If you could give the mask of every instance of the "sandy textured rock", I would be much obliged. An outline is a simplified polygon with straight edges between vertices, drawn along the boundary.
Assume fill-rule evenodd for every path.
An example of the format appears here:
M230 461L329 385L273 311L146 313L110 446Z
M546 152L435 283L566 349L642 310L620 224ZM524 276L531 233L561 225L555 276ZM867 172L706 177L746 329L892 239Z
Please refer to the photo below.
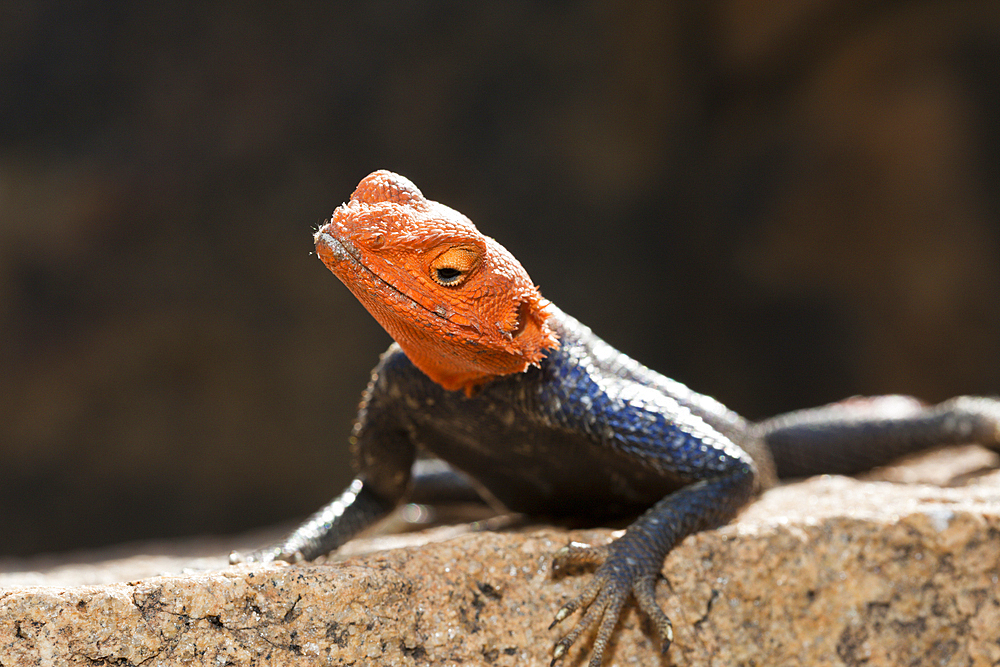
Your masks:
M718 665L996 665L1000 658L1000 472L992 471L959 488L868 482L836 477L820 478L771 490L733 525L689 538L667 559L657 595L675 625L676 643L664 658L648 623L631 607L626 610L605 664ZM356 555L339 562L293 566L237 566L100 586L11 587L0 578L0 663L5 667L28 665L547 665L557 630L546 630L556 608L584 585L584 577L551 578L550 554L570 540L607 541L613 531L533 528L500 532L473 532L416 547ZM408 539L449 537L451 527ZM581 665L579 649L564 664Z

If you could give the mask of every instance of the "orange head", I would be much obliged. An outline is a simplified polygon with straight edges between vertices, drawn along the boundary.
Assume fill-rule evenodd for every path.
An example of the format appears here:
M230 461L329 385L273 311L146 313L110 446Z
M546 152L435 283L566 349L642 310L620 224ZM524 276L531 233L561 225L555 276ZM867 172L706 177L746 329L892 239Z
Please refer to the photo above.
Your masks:
M496 241L481 234L468 218L451 208L425 198L412 182L389 171L377 171L363 179L348 202L340 206L314 236L318 256L345 284L401 347L413 363L433 380L449 390L463 389L470 395L476 386L499 375L521 372L542 359L545 351L558 345L556 336L547 323L546 303L518 261Z

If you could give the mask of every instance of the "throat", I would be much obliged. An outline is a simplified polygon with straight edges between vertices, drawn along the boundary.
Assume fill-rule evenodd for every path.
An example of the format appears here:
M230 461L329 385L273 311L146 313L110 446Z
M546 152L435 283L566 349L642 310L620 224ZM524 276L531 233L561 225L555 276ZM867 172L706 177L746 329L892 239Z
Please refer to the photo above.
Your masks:
M471 396L478 387L499 377L523 372L543 359L547 350L555 348L558 344L554 334L547 326L540 326L532 319L514 336L504 335L500 345L482 336L443 333L439 331L429 331L411 323L383 322L383 325L414 365L432 380L447 390L462 391Z
M422 340L418 337L394 334L393 336L411 362L432 380L447 390L462 391L471 396L478 387L501 376L526 370L531 363L506 351L491 349L471 341L460 344L449 344L443 339Z

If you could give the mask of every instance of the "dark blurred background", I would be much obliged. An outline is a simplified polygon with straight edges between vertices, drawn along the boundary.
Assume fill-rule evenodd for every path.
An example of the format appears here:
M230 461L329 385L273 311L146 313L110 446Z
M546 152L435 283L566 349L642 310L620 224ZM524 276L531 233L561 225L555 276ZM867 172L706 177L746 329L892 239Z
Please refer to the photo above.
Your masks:
M311 231L372 169L389 168L410 177L426 194L465 213L518 257L547 296L639 360L756 418L861 393L906 392L928 399L1000 391L1000 8L996 1L864 2L821 0L595 3L536 2L192 3L3 0L0 11L0 554L28 554L155 537L234 532L306 514L334 495L349 478L346 437L368 371L390 339L311 253Z

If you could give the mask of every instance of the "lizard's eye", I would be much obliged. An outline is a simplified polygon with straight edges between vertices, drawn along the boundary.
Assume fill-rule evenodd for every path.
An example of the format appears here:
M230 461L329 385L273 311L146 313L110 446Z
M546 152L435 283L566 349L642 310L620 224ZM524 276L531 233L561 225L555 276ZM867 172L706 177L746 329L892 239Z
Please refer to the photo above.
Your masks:
M436 270L434 277L436 281L444 285L449 285L457 283L462 278L463 274L460 270L452 267L444 267Z
M478 265L480 255L479 248L460 246L450 248L439 255L431 262L430 269L431 278L440 285L451 287L457 286L464 282L472 271Z

